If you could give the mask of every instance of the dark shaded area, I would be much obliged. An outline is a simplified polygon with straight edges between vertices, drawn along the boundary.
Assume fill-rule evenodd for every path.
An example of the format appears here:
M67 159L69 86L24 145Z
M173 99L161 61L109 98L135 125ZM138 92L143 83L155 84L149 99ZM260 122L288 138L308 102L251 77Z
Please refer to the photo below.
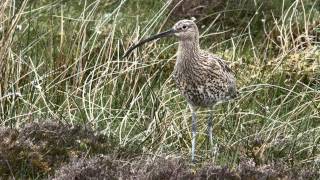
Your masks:
M220 12L226 6L227 2L228 1L222 0L182 0L184 1L178 0L173 0L171 4L170 3L170 8L173 9L171 18L175 20L179 19L180 18L188 18L192 17L199 18L204 18L210 16L210 13L216 12Z
M243 28L249 23L253 24L256 29L262 30L262 24L261 19L265 19L265 21L273 21L274 17L276 19L282 15L282 6L286 11L295 0L286 0L285 4L281 1L269 0L182 0L173 0L170 5L170 9L172 9L170 18L175 21L184 18L196 17L200 24L210 24L219 14L221 15L218 21L218 24L223 26L224 29L229 28L237 28L241 27ZM307 3L309 5L313 3ZM257 19L252 19L254 17Z
M279 30L275 25L275 20L279 20L283 16L282 7L285 11L289 11L290 7L294 1L292 0L286 0L284 4L282 1L268 0L182 0L173 0L170 5L171 12L170 19L175 22L181 19L195 17L197 24L201 27L203 25L207 26L214 22L214 26L220 31L226 30L226 32L220 36L221 40L228 39L235 36L235 34L240 34L247 31L246 29L250 26L251 31L251 35L253 35L257 41L261 41L261 38L267 38L277 45L281 45L281 39L278 38L284 33L279 31ZM292 25L292 39L288 39L293 46L307 47L310 43L315 44L319 42L320 38L319 30L320 22L318 18L312 17L310 18L316 20L310 24L309 23L308 29L305 29L305 24L294 19ZM305 7L310 9L313 5L315 9L319 9L320 5L320 2L305 2ZM308 32L309 37L305 37L304 32ZM303 11L302 7L298 7L299 11Z

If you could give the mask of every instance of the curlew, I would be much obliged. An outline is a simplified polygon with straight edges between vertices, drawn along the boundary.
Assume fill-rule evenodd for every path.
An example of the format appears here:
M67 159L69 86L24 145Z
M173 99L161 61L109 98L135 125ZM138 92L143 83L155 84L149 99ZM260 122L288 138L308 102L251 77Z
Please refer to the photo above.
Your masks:
M194 163L195 159L196 133L196 123L197 119L196 114L196 110L200 107L213 107L218 101L225 101L237 97L236 81L235 77L229 66L225 62L224 60L200 48L199 41L199 32L196 24L191 20L179 20L173 27L173 28L150 37L137 43L137 44L128 49L124 56L125 57L133 50L138 47L147 42L160 38L172 35L174 35L178 38L179 42L177 57L173 73L173 78L181 94L186 100L190 108L192 115L192 141L191 158ZM212 111L210 111L210 115L208 119L208 136L212 150L213 145L212 132Z

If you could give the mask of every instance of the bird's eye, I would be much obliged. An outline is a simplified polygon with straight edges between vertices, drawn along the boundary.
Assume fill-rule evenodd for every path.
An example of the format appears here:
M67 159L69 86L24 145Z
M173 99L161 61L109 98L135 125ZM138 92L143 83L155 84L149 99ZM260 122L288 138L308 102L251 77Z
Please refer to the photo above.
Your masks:
M185 25L183 25L182 28L185 29L188 27Z

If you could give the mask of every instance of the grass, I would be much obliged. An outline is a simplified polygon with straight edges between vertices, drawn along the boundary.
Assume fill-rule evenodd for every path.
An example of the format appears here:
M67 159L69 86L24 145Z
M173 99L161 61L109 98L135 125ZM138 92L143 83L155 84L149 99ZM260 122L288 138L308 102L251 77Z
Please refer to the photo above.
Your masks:
M170 27L174 22L169 18L170 8L166 1L150 2L145 0L139 1L114 0L98 1L81 1L77 3L66 1L20 1L5 0L0 7L0 80L0 126L11 127L20 127L29 122L39 122L49 119L55 119L65 123L87 125L115 140L114 146L135 149L140 154L151 154L155 156L166 154L188 158L190 154L191 138L190 114L185 101L179 94L171 79L171 74L175 61L176 42L172 39L161 40L144 46L125 59L120 58L124 51L133 43L144 37ZM201 46L227 59L236 75L241 95L240 99L217 105L214 109L214 136L219 146L220 150L215 163L233 168L237 167L241 158L251 158L258 164L282 162L291 167L298 167L319 170L320 108L320 90L319 15L319 1L297 1L270 2L256 1L256 6L250 1L241 1L239 7L232 8L232 0L225 10L212 14L212 19L218 18L212 25L204 24L201 28ZM206 140L206 118L208 110L204 109L199 112L199 143L196 148L200 161L209 161ZM253 6L248 11L245 2ZM234 29L237 19L242 21Z

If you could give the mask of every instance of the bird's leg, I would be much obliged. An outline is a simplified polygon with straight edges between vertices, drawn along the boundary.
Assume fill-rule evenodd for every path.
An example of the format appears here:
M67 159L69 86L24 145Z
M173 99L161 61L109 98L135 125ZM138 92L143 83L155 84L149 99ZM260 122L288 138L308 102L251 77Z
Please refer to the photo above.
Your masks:
M196 138L196 127L197 129L196 124L196 109L194 109L194 108L190 106L190 107L192 114L192 148L191 152L192 158L192 162L195 162L195 154Z
M217 144L214 145L213 141L213 137L212 133L213 129L212 125L213 119L213 111L212 113L213 108L211 108L209 113L208 124L208 137L210 149L210 155L214 158L215 158L216 154L217 156L218 149ZM213 158L213 162L214 160Z
M208 135L210 147L211 154L212 152L213 145L212 130L212 123L213 119L212 112L212 108L209 113L208 124Z

